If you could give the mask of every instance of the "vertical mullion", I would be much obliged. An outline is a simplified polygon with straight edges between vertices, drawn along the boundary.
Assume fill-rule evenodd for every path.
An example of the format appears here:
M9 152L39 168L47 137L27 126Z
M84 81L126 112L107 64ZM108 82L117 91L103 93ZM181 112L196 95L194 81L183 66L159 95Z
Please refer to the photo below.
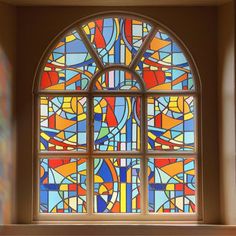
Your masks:
M146 214L147 214L148 204L148 177L147 172L148 174L147 157L147 119L147 97L146 92L143 96L143 106L142 110L143 114L143 119L142 123L143 129L143 141L142 139L143 145L143 154L144 152L143 161L143 173L144 171L143 180L143 213Z
M77 195L76 200L76 213L78 213L78 194L79 186L78 188L79 184L78 181L79 183L78 172L78 162L79 158L77 158L76 161L76 182L77 180L76 185L76 197Z
M186 183L185 178L186 178L185 173L185 160L187 159L183 158L182 157L183 167L183 214L185 211L185 187ZM195 169L195 166L194 167Z
M93 107L92 105L93 103L91 94L89 93L88 97L87 98L87 108L88 106L87 115L87 133L86 131L87 139L87 148L88 152L87 161L87 185L86 183L87 189L87 212L90 216L93 212L93 168L92 170L93 164L92 156L93 142L93 130L92 125L93 127L92 108Z
M184 118L185 114L184 104L185 102L185 97L183 94L182 98L183 104L182 103L183 111L183 153L185 150L185 116Z
M33 201L34 199L33 210L33 215L36 219L37 218L40 212L40 171L39 173L40 158L38 154L40 145L39 146L40 134L40 96L36 95L38 96L34 96L34 102L35 110L33 119L34 123L34 131L37 135L35 139L35 136L33 136L34 140L34 155L33 162L34 160L33 167L34 165L33 171L34 169L34 175L33 175L36 180L37 181L32 182L34 183L36 182L37 185L35 186L34 184L34 196ZM38 211L36 212L35 213L35 208ZM37 204L35 207L35 203Z
M76 200L76 213L78 213L78 160L81 158L78 156L76 156L76 197L77 195ZM78 133L78 123L79 121L78 114L79 116L78 112L78 108L79 98L80 97L76 96L76 121L77 119L76 126L76 134L77 146L77 150L76 150L78 153L78 146L79 142ZM73 97L72 98L73 100Z
M204 215L204 210L203 205L204 207L204 201L202 193L203 189L203 180L202 175L203 177L202 169L203 171L202 160L203 162L202 158L201 139L202 135L201 122L202 118L200 114L201 108L201 97L197 92L195 97L194 95L194 114L194 152L198 154L196 155L195 156L195 193L196 197L195 202L196 208L196 212L198 215L198 220L202 219Z
M143 156L141 158L140 164L141 171L140 176L141 202L141 214L146 214L147 212L147 167L146 154L147 144L146 139L147 141L146 134L147 131L146 126L146 105L146 94L142 94L141 101L141 151L143 154Z
M145 116L144 109L145 105L144 98L144 94L142 94L141 98L140 96L141 102L141 106L140 123L140 139L141 145L140 143L141 153L143 153L144 154L140 159L140 188L141 210L141 214L145 214L145 188L144 184L145 180L145 152L145 144L144 140L145 128L144 121L145 123Z
M171 38L171 77L173 77L173 41ZM172 90L173 88L173 83L171 80L171 91L174 91Z

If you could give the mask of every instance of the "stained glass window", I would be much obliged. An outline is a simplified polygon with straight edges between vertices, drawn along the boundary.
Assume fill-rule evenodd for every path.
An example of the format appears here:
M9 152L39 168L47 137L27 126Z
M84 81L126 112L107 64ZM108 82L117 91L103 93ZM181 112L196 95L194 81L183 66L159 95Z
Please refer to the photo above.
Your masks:
M141 19L136 16L119 15L106 15L77 23L62 35L61 39L54 43L49 51L39 74L40 78L36 95L38 105L36 110L38 141L36 146L38 182L37 191L37 216L42 220L45 215L54 220L53 216L62 214L78 220L99 220L106 214L108 220L132 220L134 215L137 220L158 220L167 215L179 221L185 213L187 219L197 219L199 205L197 196L198 188L198 158L197 133L199 129L196 115L199 93L193 70L191 61L181 45L164 28L149 20Z

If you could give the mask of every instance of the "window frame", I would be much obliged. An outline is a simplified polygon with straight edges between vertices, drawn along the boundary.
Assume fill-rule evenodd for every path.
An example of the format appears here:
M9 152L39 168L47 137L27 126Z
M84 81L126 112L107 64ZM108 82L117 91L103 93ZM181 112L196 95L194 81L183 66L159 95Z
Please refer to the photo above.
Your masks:
M109 11L88 16L77 21L68 27L53 40L44 53L37 68L34 83L33 97L34 101L33 114L33 168L33 222L69 222L73 223L96 222L111 222L128 221L128 223L137 222L161 223L165 222L186 223L201 222L203 219L203 207L202 190L203 186L202 177L201 124L201 87L198 70L194 61L190 53L184 44L170 29L158 22L145 16L135 13L120 11ZM85 157L87 160L87 197L88 204L87 213L39 213L39 159L44 156L67 157ZM140 128L145 135L141 135L141 144L140 152L132 151L130 152L126 151L117 153L111 152L93 152L93 125L93 97L96 96L141 96L141 117L143 124ZM92 176L93 158L101 156L114 158L125 156L126 157L140 157L141 167L141 172L140 176L141 184L141 209L142 213L93 213L93 191L93 180ZM181 157L185 156L194 157L195 161L196 175L196 213L148 213L148 181L146 172L147 166L148 157L170 158ZM87 97L87 134L92 134L87 136L87 152L54 152L49 153L45 152L41 153L38 150L40 131L39 125L40 109L39 97L48 95L59 96L72 96L79 97L83 96ZM187 96L189 95L194 97L195 119L195 152L148 151L147 148L147 125L147 96ZM184 54L191 68L195 87L194 91L147 91L140 75L135 71L135 67L155 35L158 28L167 33L178 45ZM48 58L56 43L68 33L74 30L78 32L87 49L97 64L98 70L90 80L89 86L87 90L63 91L55 91L40 90L39 86L44 66ZM137 19L150 24L152 28L137 53L132 60L129 66L117 64L104 65L83 31L81 26L92 20L106 17L127 17ZM141 87L140 91L93 91L93 86L98 77L107 71L116 69L127 71L133 74Z

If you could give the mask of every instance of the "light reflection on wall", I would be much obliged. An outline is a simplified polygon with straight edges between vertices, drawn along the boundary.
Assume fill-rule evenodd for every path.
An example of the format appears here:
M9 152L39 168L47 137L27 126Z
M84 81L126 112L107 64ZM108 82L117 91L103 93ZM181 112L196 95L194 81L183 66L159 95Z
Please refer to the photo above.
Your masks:
M12 135L11 120L11 69L7 59L3 51L0 46L0 224L8 223L10 219L11 211L11 204L12 178L12 157L11 136Z

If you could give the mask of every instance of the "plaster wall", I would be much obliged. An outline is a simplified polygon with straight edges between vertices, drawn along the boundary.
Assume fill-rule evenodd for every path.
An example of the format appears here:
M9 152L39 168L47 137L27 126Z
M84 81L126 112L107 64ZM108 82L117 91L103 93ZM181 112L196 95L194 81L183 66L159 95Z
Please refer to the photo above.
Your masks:
M14 96L15 75L16 45L16 9L8 5L0 3L0 223L10 223L13 221L15 209L15 201L14 196L15 190L14 186L15 170L15 163L16 159L15 150L15 130L16 122L14 118L14 108L13 104ZM11 147L9 150L9 143L11 143ZM8 209L13 209L12 211Z
M234 13L234 7L233 2L220 7L218 12L219 16L218 21L218 73L219 115L219 144L220 170L220 186L221 208L221 222L224 224L236 224L236 207L235 203L236 197L236 179L235 144L235 36Z

